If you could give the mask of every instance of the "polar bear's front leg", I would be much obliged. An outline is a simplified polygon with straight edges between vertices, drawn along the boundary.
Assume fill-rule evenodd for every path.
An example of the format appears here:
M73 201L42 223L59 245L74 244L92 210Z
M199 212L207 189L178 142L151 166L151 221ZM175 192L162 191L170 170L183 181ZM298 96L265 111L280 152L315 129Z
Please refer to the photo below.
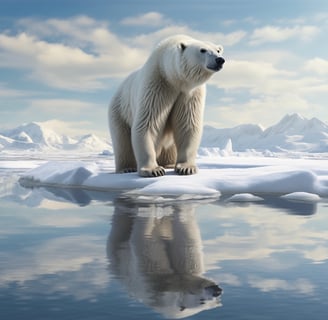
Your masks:
M176 173L180 175L190 175L198 173L198 169L195 162L196 157L196 153L193 149L193 146L192 148L183 146L181 148L181 145L179 149L183 151L178 152L178 157L177 162L175 168Z
M172 121L174 134L174 138L177 150L177 160L175 170L179 175L189 175L197 173L198 169L196 165L196 161L197 151L201 140L203 121L203 115L205 99L205 87L203 86L194 90L193 93L189 95L185 94L181 94L175 104L172 114Z
M133 134L132 135L132 140L134 152L137 162L138 172L140 176L145 177L156 177L165 175L165 171L163 167L158 165L156 158L156 154L155 147L152 135L148 130L144 132L136 130L132 130Z
M201 134L202 129L198 127L194 127L190 125L189 127L180 126L176 128L175 135L175 139L177 150L177 160L175 168L176 173L180 175L189 175L197 173L198 169L196 165L196 159L198 147L200 142Z

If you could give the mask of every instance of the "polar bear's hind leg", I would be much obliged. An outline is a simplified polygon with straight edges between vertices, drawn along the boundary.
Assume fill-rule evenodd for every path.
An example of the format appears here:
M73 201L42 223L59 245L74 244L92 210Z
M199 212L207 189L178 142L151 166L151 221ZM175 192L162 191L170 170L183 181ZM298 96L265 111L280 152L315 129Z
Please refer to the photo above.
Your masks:
M110 129L113 147L115 154L115 164L117 173L122 173L137 172L137 165L133 150L131 139L131 129L129 125L123 120L117 111L117 105L114 105L109 111L109 115Z

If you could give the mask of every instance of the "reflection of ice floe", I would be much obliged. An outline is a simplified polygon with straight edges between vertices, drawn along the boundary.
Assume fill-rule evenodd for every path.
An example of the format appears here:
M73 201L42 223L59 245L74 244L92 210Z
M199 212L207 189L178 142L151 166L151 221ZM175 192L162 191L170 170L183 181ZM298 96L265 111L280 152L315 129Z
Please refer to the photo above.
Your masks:
M317 202L321 200L321 198L317 195L312 193L302 192L293 192L282 196L282 198L293 201L306 202Z
M183 318L220 305L219 297L222 291L215 282L203 276L204 271L203 260L202 243L198 226L194 216L194 205L178 204L167 206L145 205L117 200L115 204L115 210L112 222L112 229L108 239L108 244L107 248L111 272L121 280L130 295L168 318Z
M250 202L263 201L263 198L256 196L250 193L244 193L240 194L236 194L230 197L225 201L229 202Z
M282 196L280 197L268 196L264 196L262 201L256 203L263 206L270 207L277 210L280 210L286 213L294 215L306 216L315 214L317 210L317 201L295 201L291 199L287 196L287 197ZM308 193L304 193L305 197Z

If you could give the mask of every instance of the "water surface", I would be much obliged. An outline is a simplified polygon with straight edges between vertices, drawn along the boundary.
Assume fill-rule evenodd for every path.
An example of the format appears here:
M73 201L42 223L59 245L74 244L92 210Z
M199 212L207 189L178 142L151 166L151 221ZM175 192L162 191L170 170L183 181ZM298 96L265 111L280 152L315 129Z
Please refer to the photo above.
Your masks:
M317 204L292 202L275 197L266 197L263 201L254 203L235 203L227 202L228 195L214 201L151 203L139 203L131 199L122 198L118 193L89 192L81 190L35 188L26 190L15 182L10 186L3 182L0 201L0 301L1 319L161 319L165 318L208 319L324 319L328 308L328 209L326 200Z

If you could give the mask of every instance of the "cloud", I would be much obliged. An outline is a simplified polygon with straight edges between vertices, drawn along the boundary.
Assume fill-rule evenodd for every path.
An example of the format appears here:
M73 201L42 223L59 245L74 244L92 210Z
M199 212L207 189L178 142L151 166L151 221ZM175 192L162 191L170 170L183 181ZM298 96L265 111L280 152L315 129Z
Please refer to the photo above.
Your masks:
M82 134L86 134L86 130L80 128L84 128L90 126L90 125L91 124L86 121L64 121L56 119L54 119L43 122L47 127L55 132L66 135L71 136L78 136ZM54 207L52 203L50 207Z
M53 87L71 90L86 90L90 91L105 88L101 80L105 78L116 77L121 76L138 65L138 61L143 60L142 50L130 49L123 45L120 46L121 50L118 55L119 48L115 47L115 52L108 51L108 54L96 54L88 53L77 47L72 47L59 43L51 43L39 40L33 37L23 33L13 37L0 35L0 46L2 49L0 56L1 60L0 65L3 67L8 67L26 69L30 71L30 77L45 83ZM95 41L108 36L107 32L102 33L99 29L95 34Z
M85 71L89 68L95 67L96 63L96 58L91 55L84 52L78 48L69 47L59 43L54 44L39 40L35 37L24 33L14 36L0 35L0 62L0 66L29 70L32 77L46 83L51 86L58 87L64 89L76 89L80 87L86 88L97 88L102 87L96 78L88 76Z
M28 102L29 106L25 110L20 113L24 115L26 121L37 121L35 117L37 116L39 120L47 123L48 126L56 132L69 135L79 135L88 133L88 130L93 132L101 136L105 133L107 136L107 123L106 118L104 121L104 112L106 113L108 101L103 104L75 99L65 99L56 98L52 99L32 99ZM81 121L80 114L84 115L84 121ZM98 124L95 128L91 128L96 124ZM53 120L45 121L49 119Z
M209 41L214 43L223 45L225 47L236 45L238 43L246 36L246 31L240 30L228 33L227 34L219 32L201 32L191 29L187 26L181 25L171 25L160 29L154 32L140 35L129 39L129 42L135 46L140 47L145 47L149 50L157 43L163 39L169 36L180 34L186 34L197 39L201 39L205 41Z
M108 26L106 22L93 19L87 16L81 15L79 16L74 16L70 18L66 19L62 19L54 18L45 20L41 20L33 18L24 18L17 21L19 29L25 29L28 33L40 36L41 37L51 36L53 37L60 36L60 40L63 34L68 37L78 39L84 39L85 42L88 35L84 32L97 28L107 28Z
M258 28L254 30L250 38L250 44L255 45L259 45L265 43L274 42L272 43L282 42L288 40L292 38L297 38L301 40L305 41L309 40L318 34L320 30L317 26L307 25L290 27L286 27L272 26L268 25L261 28Z
M52 119L42 123L46 124L51 129L55 131L55 132L59 132L63 134L67 134L62 131L64 127L70 127L73 131L75 126L79 127L78 123L74 122L63 121L56 119ZM82 125L86 123L82 122L79 124Z
M272 63L264 61L234 60L228 60L223 69L217 77L213 77L210 81L210 83L227 90L232 90L249 89L253 94L263 93L272 94L278 91L281 93L281 90L287 80L294 76L294 73L290 71L276 68Z
M132 36L112 29L110 22L97 20L87 16L76 16L65 19L23 19L18 21L17 33L14 29L0 33L0 67L17 69L23 72L22 78L46 85L50 87L67 91L94 92L105 90L112 85L143 64L156 44L165 37L177 34L188 34L196 38L224 45L226 62L224 69L209 82L215 88L223 89L225 98L233 97L230 103L224 103L220 110L227 110L223 117L215 115L214 119L226 119L230 126L233 121L243 122L248 118L252 122L261 115L270 120L265 109L274 108L275 120L279 120L285 111L296 111L292 108L308 111L310 107L311 96L319 101L317 93L325 95L327 88L328 61L323 58L304 59L302 54L294 53L285 46L281 50L278 44L291 39L309 40L321 32L310 20L281 21L274 25L265 25L259 28L260 22L250 18L242 20L243 25L247 24L247 29L235 29L238 25L236 21L228 20L222 23L230 27L229 32L203 32L175 22L158 12L149 12L141 15L124 19L115 27L133 26L152 27L151 32L139 32ZM67 101L40 99L30 102L31 109L44 114L46 110L51 112L53 118L61 118L55 110L56 105L64 106ZM70 101L67 108L61 108L66 115L72 110L94 110L94 106L88 103L84 105L77 101ZM4 85L0 86L0 96L13 97L19 91L11 91ZM262 50L261 44L273 43L273 49ZM236 95L243 96L243 101L235 99ZM214 111L207 108L207 114L213 115ZM247 118L235 118L237 114ZM247 114L242 108L249 108ZM228 115L233 116L229 121Z
M52 20L27 22L23 21L27 31L14 35L0 34L0 67L9 67L28 71L30 78L44 83L52 87L70 90L86 90L91 91L106 88L102 79L120 77L139 66L145 59L146 53L144 48L133 48L126 44L102 25L84 17L68 20ZM59 37L58 41L51 42L47 37Z
M47 113L49 113L53 111L53 110L57 110L61 113L72 112L77 113L95 106L95 104L79 100L69 99L33 99L35 100L31 100L31 107L33 107L35 112L37 108L39 111L43 111Z
M43 83L51 87L69 90L82 91L94 91L107 88L104 80L123 77L144 63L154 45L166 37L180 33L189 34L196 38L207 40L226 46L231 46L237 44L246 36L246 32L239 30L229 33L204 33L193 30L186 26L172 25L160 28L153 32L140 35L136 37L123 37L113 33L105 22L95 20L86 16L78 16L67 19L49 19L45 20L29 19L23 19L18 22L19 27L25 30L16 34L0 33L0 67L12 68L24 70L29 78ZM146 23L158 26L163 24L166 20L160 13L151 12L140 16L126 19L123 23L128 24Z
M169 20L167 19L161 14L157 12L149 12L144 14L136 16L124 18L121 22L122 25L129 26L148 26L155 27L163 25L169 23Z
M210 125L225 127L247 123L251 123L260 124L266 127L274 124L280 120L282 116L288 113L300 112L301 114L310 118L315 116L315 110L318 110L314 104L309 103L307 99L301 97L297 94L286 93L278 95L258 95L251 97L245 101L236 99L229 101L223 101L219 100L215 105L207 106L207 111L205 115L205 122ZM211 122L215 118L216 123Z
M302 278L294 280L287 280L272 278L274 279L267 279L269 278L264 279L259 277L254 276L249 278L249 283L251 287L256 288L263 292L280 291L291 291L298 294L312 295L316 289L314 285L308 280Z
M325 93L327 88L327 81L314 75L304 71L303 65L303 60L299 60L291 55L286 54L283 52L276 52L269 53L265 52L252 55L245 56L246 59L235 59L227 60L222 71L209 80L209 84L225 90L227 94L238 92L247 92L258 99L265 97L274 97L277 99L284 96L293 97L288 107L295 106L295 102L299 102L300 99L306 99L309 94L316 93ZM320 63L309 61L305 67L306 71L319 71L320 65L322 69L323 74L326 61L320 61ZM288 68L291 63L298 65L298 68Z
M315 73L319 75L328 75L328 60L316 57L317 58L312 59L307 62L305 66L305 70L311 72Z
M13 97L11 98L26 96L26 95L30 95L31 93L25 91L8 88L6 84L0 82L0 97Z

